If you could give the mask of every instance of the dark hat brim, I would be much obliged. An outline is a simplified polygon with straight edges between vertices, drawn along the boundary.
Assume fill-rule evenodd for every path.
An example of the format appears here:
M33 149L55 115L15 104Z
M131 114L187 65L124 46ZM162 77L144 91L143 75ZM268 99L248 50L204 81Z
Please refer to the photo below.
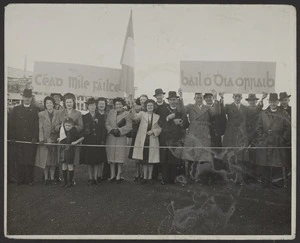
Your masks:
M155 94L152 96L156 97L156 96L161 94L165 95L165 92L163 92Z
M254 100L259 100L259 98L246 98L245 100L247 101Z
M290 98L291 96L292 95L288 95L285 97L279 98L279 102L280 101L286 98Z
M175 98L179 98L179 96L170 96L172 97L168 97L165 99Z

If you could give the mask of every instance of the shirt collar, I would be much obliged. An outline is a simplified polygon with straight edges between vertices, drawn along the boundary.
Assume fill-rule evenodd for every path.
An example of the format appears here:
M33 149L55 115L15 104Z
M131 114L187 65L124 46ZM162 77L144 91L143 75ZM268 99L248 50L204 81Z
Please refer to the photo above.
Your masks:
M27 108L30 107L30 104L28 105L23 104L23 106Z

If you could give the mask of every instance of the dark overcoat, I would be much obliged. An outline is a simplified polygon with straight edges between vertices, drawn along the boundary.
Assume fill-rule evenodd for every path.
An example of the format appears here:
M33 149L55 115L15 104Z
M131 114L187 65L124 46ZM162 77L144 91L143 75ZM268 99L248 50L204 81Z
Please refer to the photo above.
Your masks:
M222 145L222 136L224 135L226 127L227 122L227 118L225 113L224 112L224 107L225 106L221 105L221 113L210 117L210 128L211 142L211 146L214 147L221 147Z
M38 108L31 104L29 107L24 107L22 104L13 108L11 112L8 126L9 132L9 138L20 141L27 141L31 143L32 139L38 140L39 127ZM17 156L17 163L27 165L34 165L35 161L36 145L28 144L20 144L16 143L13 151L15 151Z
M104 145L106 141L107 131L105 126L105 122L106 116L96 112L94 117L89 113L83 115L83 131L84 139L83 144L98 145ZM107 160L105 147L83 147L81 150L81 162L85 164L98 164Z
M271 147L264 149L257 149L256 156L256 164L261 166L280 167L290 167L288 156L287 158L287 149L283 148L275 148L278 147L285 147L290 145L290 132L291 134L290 119L288 113L281 109L277 109L277 112L272 112L269 107L266 110L261 112L257 123L256 130L259 136L259 140L258 147Z
M159 112L160 118L158 124L162 129L159 138L159 142L160 146L166 146L179 147L179 149L169 148L160 148L160 162L170 164L179 164L182 162L183 154L182 156L183 150L182 148L184 143L183 139L185 138L186 130L189 124L187 117L182 110L178 108L174 109L171 109L170 105L165 105L167 106L162 107L160 113ZM166 121L166 117L174 112L176 116L175 118L181 118L183 121L183 126L176 125L173 120Z
M241 103L239 110L235 103L225 105L224 110L225 114L226 114L228 119L224 136L223 141L223 147L240 147L235 150L235 154L237 158L237 160L242 161L248 161L249 159L248 151L243 148L248 146L248 137L246 125L246 117L248 112L248 108Z

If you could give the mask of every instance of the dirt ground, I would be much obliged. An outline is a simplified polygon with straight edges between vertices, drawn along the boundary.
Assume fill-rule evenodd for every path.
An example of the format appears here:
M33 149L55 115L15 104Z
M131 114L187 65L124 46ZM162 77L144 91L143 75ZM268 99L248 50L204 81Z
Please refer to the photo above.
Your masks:
M143 185L133 181L134 171L134 163L127 163L124 169L124 181L120 184L104 182L99 186L87 186L87 168L83 165L76 167L75 176L77 184L71 188L63 188L59 185L51 185L45 186L41 181L43 171L36 171L37 183L33 186L8 184L7 211L7 230L9 235L111 235L138 235L179 234L199 234L274 235L290 234L291 230L290 206L291 200L288 189L278 188L264 189L259 185L242 186L236 185L223 185L205 186L200 184L182 185L178 184L161 186L158 181L153 185Z

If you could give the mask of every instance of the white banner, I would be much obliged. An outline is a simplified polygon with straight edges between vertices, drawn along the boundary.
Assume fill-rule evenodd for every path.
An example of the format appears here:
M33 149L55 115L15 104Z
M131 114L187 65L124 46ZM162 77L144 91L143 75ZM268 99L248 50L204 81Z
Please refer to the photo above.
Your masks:
M120 77L121 71L120 69L74 64L45 62L35 62L32 82L33 90L38 92L53 93L73 93L77 95L98 97L115 98L113 97L123 96L124 92L120 90Z
M184 92L211 92L214 90L218 92L233 93L254 93L258 94L264 92L270 93L275 91L275 82L276 62L260 62L238 61L181 61L180 64L181 73L180 82L180 86Z

